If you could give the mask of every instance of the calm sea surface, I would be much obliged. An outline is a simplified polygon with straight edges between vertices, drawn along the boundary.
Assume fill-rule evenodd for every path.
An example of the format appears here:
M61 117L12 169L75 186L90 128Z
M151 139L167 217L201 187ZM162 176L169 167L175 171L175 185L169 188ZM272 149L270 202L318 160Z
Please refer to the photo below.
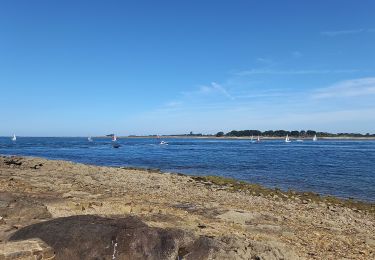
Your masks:
M90 144L86 138L25 138L19 137L14 144L9 138L0 138L0 154L7 155L16 155L35 156L53 159L61 159L90 164L112 166L130 166L152 168L158 168L164 171L176 172L194 175L216 175L234 178L264 185L268 187L276 187L286 190L290 188L301 191L312 191L324 194L329 194L345 198L353 198L375 202L375 141L328 141L322 140L315 142L310 141L286 143L280 140L264 141L260 143L252 143L247 140L172 139L168 139L169 145L159 145L159 141L155 139L121 139L117 142L123 145L118 149L112 148L110 139L96 139Z

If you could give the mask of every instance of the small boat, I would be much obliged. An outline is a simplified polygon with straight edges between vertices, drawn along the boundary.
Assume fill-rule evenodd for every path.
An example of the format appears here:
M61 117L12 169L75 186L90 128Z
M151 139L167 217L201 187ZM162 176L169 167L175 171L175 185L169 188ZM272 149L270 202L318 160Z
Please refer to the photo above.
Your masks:
M112 143L113 141L112 147L115 148L119 148L121 145L117 143L117 139L116 135L113 135L112 138Z
M12 141L16 141L17 139L15 134L13 134Z
M114 148L119 148L121 145L117 143L115 143L111 146Z
M258 136L256 142L260 142L260 136Z
M91 136L90 136L87 138L89 142L93 142L93 140Z
M168 145L168 142L161 140L159 143L159 145ZM156 135L157 140L159 141L160 139L160 135Z
M296 142L303 142L305 140L301 139L297 139Z
M314 141L317 141L317 136L315 134L312 140Z
M285 139L286 144L287 143L291 142L288 136L288 134Z

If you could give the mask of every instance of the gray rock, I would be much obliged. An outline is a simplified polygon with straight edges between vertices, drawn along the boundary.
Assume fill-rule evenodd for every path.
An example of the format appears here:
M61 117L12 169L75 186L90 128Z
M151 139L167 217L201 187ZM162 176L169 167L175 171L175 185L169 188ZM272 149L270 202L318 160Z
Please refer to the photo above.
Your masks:
M206 259L209 254L217 249L213 240L205 237L194 240L192 236L178 229L165 229L149 227L138 218L133 216L122 218L106 218L89 215L60 218L28 226L21 229L16 232L11 236L10 240L18 240L38 237L44 241L49 245L53 245L56 253L56 259L127 259L171 259L175 260L179 257L184 257L184 259Z
M91 215L83 215L55 219L21 228L11 236L10 241L34 238L39 238L55 249L56 259L82 260L87 259L145 259L152 260L161 259L172 260L181 259L188 260L213 259L296 259L292 253L280 245L251 241L230 237L217 238L202 236L196 237L189 233L178 229L149 227L137 217L133 216L122 218L107 218Z

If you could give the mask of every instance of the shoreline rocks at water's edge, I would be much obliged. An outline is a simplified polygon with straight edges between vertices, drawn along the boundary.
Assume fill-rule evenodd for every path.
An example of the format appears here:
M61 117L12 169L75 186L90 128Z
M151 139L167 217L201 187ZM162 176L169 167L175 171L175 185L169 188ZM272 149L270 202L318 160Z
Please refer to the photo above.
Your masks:
M336 259L345 257L349 259L370 259L374 257L375 241L375 224L372 204L366 203L349 202L302 193L287 193L240 182L212 177L196 177L173 174L160 174L153 171L92 166L62 161L53 161L37 158L13 157L0 157L0 215L5 223L0 224L0 244L11 243L9 239L27 230L30 225L40 225L30 233L34 235L41 231L42 226L54 221L65 223L82 215L99 216L107 221L123 221L132 217L136 218L148 228L181 233L186 241L182 242L173 238L175 251L171 259L176 255L188 259L195 241L199 241L199 248L203 248L197 259L230 257L234 259L246 259L260 257L264 259ZM151 244L156 245L166 237L155 235L151 240L141 240L142 249ZM117 259L129 259L123 244L118 250ZM82 234L75 232L74 236L90 243ZM135 252L142 260L147 251ZM19 235L24 240L31 237ZM107 239L105 243L112 243Z

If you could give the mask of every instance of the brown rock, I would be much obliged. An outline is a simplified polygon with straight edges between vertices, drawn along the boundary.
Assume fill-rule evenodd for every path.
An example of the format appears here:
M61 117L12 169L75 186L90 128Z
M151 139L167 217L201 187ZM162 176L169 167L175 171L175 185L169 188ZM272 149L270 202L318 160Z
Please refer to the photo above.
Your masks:
M7 242L3 244L0 244L0 259L9 260L29 260L33 259L42 260L51 260L55 259L54 249L52 248L39 239L30 239L28 240L19 241L11 242Z

